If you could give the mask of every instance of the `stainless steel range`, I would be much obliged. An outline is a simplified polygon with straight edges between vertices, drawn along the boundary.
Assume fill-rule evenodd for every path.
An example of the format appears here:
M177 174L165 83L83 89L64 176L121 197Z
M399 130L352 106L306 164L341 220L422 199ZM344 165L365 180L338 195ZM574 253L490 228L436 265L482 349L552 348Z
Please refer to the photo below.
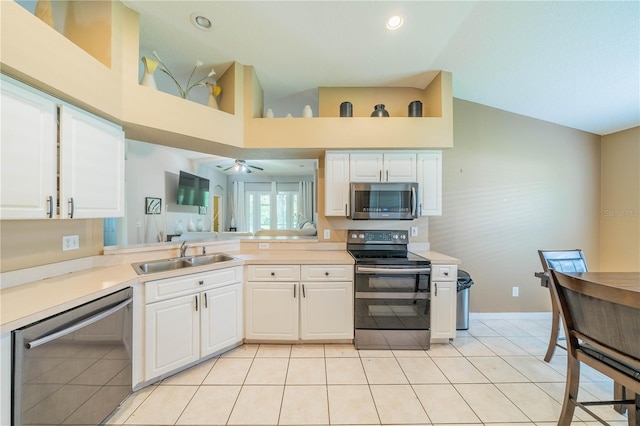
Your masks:
M387 230L382 231L360 230L349 230L348 234L347 249L355 260L355 305L354 309L355 321L355 344L357 349L428 349L430 345L430 283L431 261L407 251L408 232Z

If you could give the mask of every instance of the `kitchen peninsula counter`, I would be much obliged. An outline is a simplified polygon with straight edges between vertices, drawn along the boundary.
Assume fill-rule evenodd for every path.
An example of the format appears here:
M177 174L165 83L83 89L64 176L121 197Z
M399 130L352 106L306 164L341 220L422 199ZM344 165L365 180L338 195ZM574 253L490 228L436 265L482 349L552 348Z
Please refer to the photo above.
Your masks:
M219 250L234 256L237 260L213 265L193 267L181 270L145 275L137 275L130 263L144 261L146 257L142 248L137 249L134 253L129 249L116 260L107 255L97 256L86 268L67 273L52 273L50 277L29 281L0 290L0 333L6 333L124 288L132 286L136 283L242 265L261 264L335 264L353 265L355 260L344 250L337 247L344 247L344 243L314 243L299 246L299 251L285 242L280 248L272 242L270 249L259 250L256 246L245 245L233 246L227 244ZM461 264L460 260L436 252L414 250L415 253L431 260L433 264ZM57 271L64 269L64 263L53 265L47 265L33 269L49 269ZM170 257L175 255L170 248L165 246L161 256ZM159 259L160 253L149 251L148 260ZM208 252L218 251L215 244L206 244Z

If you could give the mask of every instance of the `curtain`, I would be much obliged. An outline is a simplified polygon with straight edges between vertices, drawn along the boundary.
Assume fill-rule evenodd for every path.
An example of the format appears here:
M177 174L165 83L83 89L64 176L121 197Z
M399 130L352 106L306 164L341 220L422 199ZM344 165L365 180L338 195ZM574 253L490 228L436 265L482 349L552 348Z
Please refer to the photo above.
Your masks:
M238 232L242 232L246 231L245 198L245 182L241 181L233 181L233 199L231 205L231 220L235 221L236 227Z
M313 202L314 198L313 193L313 182L309 181L303 181L299 183L299 211L302 216L306 220L314 221L314 209Z

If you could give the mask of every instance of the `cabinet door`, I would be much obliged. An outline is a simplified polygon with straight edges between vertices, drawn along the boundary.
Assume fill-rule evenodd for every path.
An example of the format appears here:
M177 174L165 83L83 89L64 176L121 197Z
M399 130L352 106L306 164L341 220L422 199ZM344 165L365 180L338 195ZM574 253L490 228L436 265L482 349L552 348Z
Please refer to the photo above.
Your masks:
M416 153L384 153L384 169L383 181L388 182L417 182L416 161Z
M246 321L245 334L245 339L274 340L298 340L298 312L299 284L292 282L247 282L245 286L245 317Z
M340 216L344 217L348 216L349 206L349 154L341 153L333 153L327 152L325 156L325 216Z
M197 295L190 295L151 304L145 305L145 380L149 380L176 369L199 359L199 343L200 335L199 324L201 307Z
M120 127L92 115L64 104L61 108L60 141L60 218L91 218L120 217L124 216L124 133Z
M444 339L455 338L456 334L456 298L457 282L431 282L431 339Z
M419 211L422 216L442 215L442 151L434 151L432 152L418 154L418 164L417 169L420 194L419 203Z
M205 356L235 344L242 341L243 337L242 316L242 285L239 283L208 291L201 293L201 340L200 357Z
M56 216L57 190L56 184L57 162L57 132L56 115L57 107L55 101L21 84L2 78L0 99L2 155L0 157L1 186L0 191L0 219L43 219Z
M383 154L378 152L374 153L354 153L350 155L349 170L350 182L379 182L384 181L383 170Z
M301 301L301 340L348 339L352 339L354 334L353 315L353 291L352 282L306 282L301 284L302 296Z

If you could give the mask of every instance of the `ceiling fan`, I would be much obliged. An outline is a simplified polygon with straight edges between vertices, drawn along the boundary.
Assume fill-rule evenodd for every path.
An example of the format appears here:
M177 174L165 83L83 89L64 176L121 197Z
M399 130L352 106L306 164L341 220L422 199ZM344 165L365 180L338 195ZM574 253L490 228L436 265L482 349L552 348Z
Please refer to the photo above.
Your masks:
M236 159L234 164L231 165L223 169L222 172L227 171L233 168L234 169L238 172L243 173L251 173L251 168L262 171L264 170L263 168L247 164L245 160L242 160ZM219 168L223 168L225 166L218 165L217 167Z

